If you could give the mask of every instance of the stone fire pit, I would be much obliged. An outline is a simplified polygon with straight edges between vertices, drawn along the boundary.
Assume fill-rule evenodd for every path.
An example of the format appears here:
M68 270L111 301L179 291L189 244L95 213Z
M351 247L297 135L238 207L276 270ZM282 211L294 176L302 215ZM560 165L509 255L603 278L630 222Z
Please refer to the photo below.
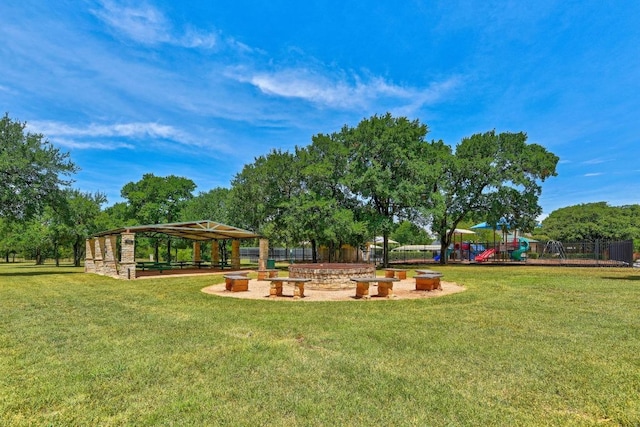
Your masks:
M312 264L294 264L289 266L289 277L311 279L311 281L307 283L306 287L311 289L326 290L334 290L355 288L355 283L350 280L351 278L368 277L375 277L375 266L371 264L335 263L326 263Z

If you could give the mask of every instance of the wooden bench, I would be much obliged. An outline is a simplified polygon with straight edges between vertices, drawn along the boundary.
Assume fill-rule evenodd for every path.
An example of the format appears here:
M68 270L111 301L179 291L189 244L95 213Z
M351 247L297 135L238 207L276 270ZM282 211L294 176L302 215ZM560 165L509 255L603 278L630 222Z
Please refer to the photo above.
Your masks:
M389 298L393 298L393 282L399 281L401 279L385 277L373 277L369 278L352 278L349 280L356 282L356 298L370 299L369 290L370 283L376 283L378 287L378 292L376 296Z
M248 284L249 280L248 276L244 273L240 274L234 273L235 274L224 275L225 280L226 290L234 292L248 291Z
M434 289L443 290L439 279L442 277L442 273L431 271L428 273L424 273L414 276L416 282L415 285L415 289L420 291L424 290L429 291L436 290Z
M393 268L386 268L387 269L384 269L386 278L399 278L397 279L402 280L406 279L407 275L407 270L405 269Z
M275 269L267 269L265 270L258 270L258 280L266 280L272 278L277 278L278 276L279 270Z
M428 269L416 269L415 271L417 275L430 274L434 274L443 275L440 272Z
M271 281L270 292L270 297L283 296L283 284L286 283L294 286L293 298L298 299L304 297L304 283L311 281L311 279L305 278L299 278L284 277L280 278L275 278L265 279Z

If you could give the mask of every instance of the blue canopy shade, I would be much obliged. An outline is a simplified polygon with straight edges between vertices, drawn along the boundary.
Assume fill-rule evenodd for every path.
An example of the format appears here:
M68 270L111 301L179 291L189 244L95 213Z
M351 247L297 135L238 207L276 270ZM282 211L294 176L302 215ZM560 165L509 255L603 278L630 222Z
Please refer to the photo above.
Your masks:
M502 219L500 220L499 220L497 224L493 225L486 222L483 222L470 227L472 229L481 229L500 230L504 225L509 230L509 226L506 220Z

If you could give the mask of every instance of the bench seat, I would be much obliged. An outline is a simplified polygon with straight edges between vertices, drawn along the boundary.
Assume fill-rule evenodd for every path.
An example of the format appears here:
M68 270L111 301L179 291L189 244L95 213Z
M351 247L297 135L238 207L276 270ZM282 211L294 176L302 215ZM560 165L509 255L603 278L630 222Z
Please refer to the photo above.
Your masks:
M352 278L349 280L356 282L356 293L355 298L370 299L369 290L370 283L376 283L378 287L378 291L377 296L381 297L392 298L394 297L393 292L393 282L399 281L400 279L388 277L370 277L366 278Z
M415 289L419 291L430 291L438 289L438 290L442 290L440 279L443 275L441 273L433 272L434 273L422 274L414 276L415 280Z
M393 278L396 277L401 280L405 280L407 277L407 270L405 269L393 268L387 268L383 270L385 271L385 277L389 278Z
M270 297L283 296L283 284L286 283L294 286L294 291L293 298L298 299L304 297L304 284L312 280L308 278L300 278L282 277L280 278L273 278L265 279L271 281L270 292Z
M225 286L227 291L235 292L239 292L248 291L248 285L249 279L246 274L231 274L229 275L224 275L225 281Z

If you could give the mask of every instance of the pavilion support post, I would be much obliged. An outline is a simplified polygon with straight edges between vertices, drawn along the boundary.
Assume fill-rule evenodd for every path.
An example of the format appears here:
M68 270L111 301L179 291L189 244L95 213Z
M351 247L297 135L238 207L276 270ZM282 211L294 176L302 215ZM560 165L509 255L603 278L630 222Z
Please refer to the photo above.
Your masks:
M220 264L220 258L219 245L218 240L213 240L211 246L211 267L214 268Z
M106 276L113 277L118 277L118 268L116 258L116 242L117 236L106 236L104 239L104 243L102 256L103 260L102 270L102 274Z
M268 239L260 239L259 242L259 261L258 259L259 266L259 270L266 270L267 268L267 262L269 247L269 243Z
M95 238L86 239L85 248L85 256L84 271L87 273L95 273L96 271L94 260L95 256Z
M113 235L108 235L110 236L106 236L103 257L104 263L103 270L103 274L110 277L118 278L118 268L115 254L117 245L116 244L117 236Z
M232 269L240 269L240 240L238 239L233 239L232 242L231 266Z
M119 268L119 279L131 280L136 278L135 244L135 233L127 232L123 232L121 235L121 252Z
M201 261L201 246L199 241L194 241L193 246L193 261Z
M95 240L95 250L94 257L95 273L102 275L104 275L104 262L103 255L105 244L105 237L100 237Z
M258 280L264 280L270 277L267 271L267 261L269 249L269 243L268 239L259 239L259 248L258 271Z

